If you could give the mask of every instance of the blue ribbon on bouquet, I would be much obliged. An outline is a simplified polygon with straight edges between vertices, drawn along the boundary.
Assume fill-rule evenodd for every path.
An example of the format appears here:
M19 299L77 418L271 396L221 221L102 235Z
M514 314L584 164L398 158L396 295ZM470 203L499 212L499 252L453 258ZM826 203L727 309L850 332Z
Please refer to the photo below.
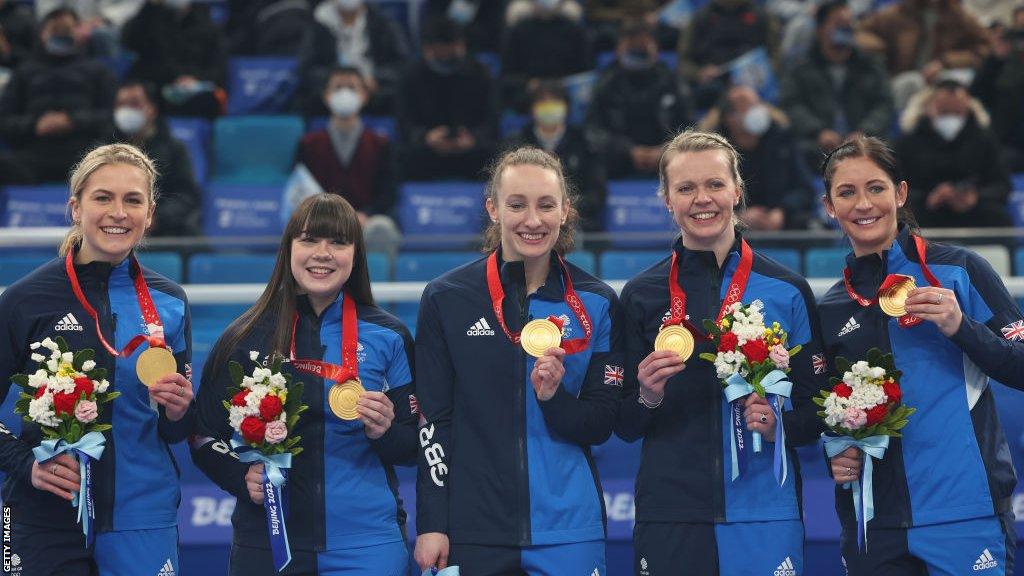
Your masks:
M865 551L867 544L867 524L874 516L873 487L873 459L882 459L889 444L889 435L878 435L856 440L848 436L832 437L823 434L825 451L829 458L834 457L850 447L856 447L865 453L861 479L842 484L843 488L852 488L852 492L858 528L858 543Z
M288 539L285 519L288 505L287 493L284 489L287 479L287 469L291 468L291 452L272 455L266 455L233 438L231 443L241 462L250 463L260 462L264 464L264 469L262 481L264 494L264 504L266 519L275 569L279 572L289 564L292 558Z
M95 538L95 533L92 527L95 517L95 505L92 495L92 460L100 460L105 446L105 438L101 432L89 432L76 442L70 443L63 439L56 439L46 440L32 450L37 461L41 463L51 459L67 451L78 461L80 477L79 490L73 494L72 505L77 507L77 520L82 526L86 547L91 546Z
M775 447L773 455L773 473L779 485L784 485L788 477L788 459L786 451L784 427L782 420L782 406L785 398L791 397L792 383L788 381L785 373L780 370L771 370L761 381L768 402L775 416L776 422ZM743 407L738 400L754 392L754 387L737 373L733 373L727 380L723 392L731 407L731 450L732 460L731 479L735 480L745 472L747 460L744 438L746 428L743 416ZM760 453L762 449L762 438L760 433L752 432L753 452Z
M432 567L428 568L423 571L421 576L460 576L460 571L458 566L450 566L440 570Z

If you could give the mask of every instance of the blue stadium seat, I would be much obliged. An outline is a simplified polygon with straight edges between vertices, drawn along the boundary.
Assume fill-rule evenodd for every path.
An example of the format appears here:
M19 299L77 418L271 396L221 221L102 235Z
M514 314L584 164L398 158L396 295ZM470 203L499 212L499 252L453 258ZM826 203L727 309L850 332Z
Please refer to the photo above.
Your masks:
M610 50L599 53L596 60L596 68L600 70L610 66L614 63L616 56L615 51ZM670 70L675 71L678 65L678 54L674 51L661 51L659 54L659 61L665 64Z
M809 278L836 278L840 276L845 265L845 259L849 250L844 247L827 247L825 248L810 248L805 253L805 276Z
M367 261L368 271L371 282L385 282L390 280L391 276L391 264L389 254L378 252L369 252L367 255Z
M397 255L394 268L394 278L395 282L408 281L416 281L427 282L456 267L481 257L479 253L466 251L458 252L406 253ZM418 302L397 302L393 308L395 315L414 333L418 312Z
M608 191L605 212L605 229L611 236L613 246L642 248L663 247L667 250L670 242L664 238L639 239L628 237L640 232L652 233L664 231L667 236L677 228L668 212L665 203L657 194L658 182L654 180L613 180L608 182Z
M298 60L291 57L236 57L228 59L228 98L227 113L234 115L278 113L286 109L299 83Z
M780 248L763 248L756 251L774 260L800 275L801 267L801 256L800 251L796 249Z
M1019 248L1015 250L1014 259L1014 274L1017 276L1024 276L1024 248Z
M630 251L608 250L601 254L599 261L601 277L605 280L628 280L653 264L669 255L668 251Z
M175 282L180 283L182 280L182 257L176 252L150 252L138 251L137 256L140 263L144 266L162 275Z
M282 215L282 186L278 184L265 185L213 183L209 185L202 199L202 221L203 233L208 237L271 236L279 235L283 231Z
M55 257L56 253L35 253L33 254L13 254L0 256L0 286L8 286L19 280L39 266Z
M1012 188L1008 201L1008 209L1015 226L1020 227L1024 226L1024 173L1012 174L1011 180ZM1019 267L1018 270L1023 270Z
M401 186L395 212L406 238L406 245L422 245L434 248L465 246L465 240L451 239L452 235L477 235L480 231L484 216L483 183L467 181L441 181L437 182L407 182Z
M219 183L244 184L283 184L291 173L296 149L304 130L302 118L296 116L242 116L238 117L222 117L216 120L214 127L214 162L213 179Z
M0 226L11 227L65 226L69 224L67 204L69 194L67 186L62 184L7 186L0 191L2 202L0 209Z
M188 261L188 282L197 284L264 283L270 278L277 254L244 254L204 253L192 255Z
M527 114L519 114L507 111L501 116L500 127L500 133L502 138L507 138L517 134L532 121L531 117Z
M397 132L397 124L396 119L392 116L387 116L363 115L362 120L365 128L387 137L391 140L395 140ZM317 131L322 129L326 126L329 117L323 116L318 116L309 119L306 128L306 133Z
M586 250L575 250L567 255L565 259L575 265L592 275L597 276L597 263L594 253Z
M167 122L172 136L182 142L188 151L196 181L201 186L206 184L209 173L209 151L212 128L210 121L204 118L180 117L168 117Z

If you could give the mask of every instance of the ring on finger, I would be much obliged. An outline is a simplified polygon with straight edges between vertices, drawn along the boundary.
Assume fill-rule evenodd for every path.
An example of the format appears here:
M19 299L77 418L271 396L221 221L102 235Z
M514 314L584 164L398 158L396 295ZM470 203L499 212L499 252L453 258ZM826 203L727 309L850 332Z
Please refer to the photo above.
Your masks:
M941 304L945 294L940 292L938 295L938 300L937 298L936 304Z
M58 476L57 472L58 468L58 464L55 463L51 468L51 474L55 476Z
M759 422L763 424L767 422L768 418L766 414L762 413L759 416Z
M849 476L853 476L853 470L851 467L847 467L846 470L846 475Z

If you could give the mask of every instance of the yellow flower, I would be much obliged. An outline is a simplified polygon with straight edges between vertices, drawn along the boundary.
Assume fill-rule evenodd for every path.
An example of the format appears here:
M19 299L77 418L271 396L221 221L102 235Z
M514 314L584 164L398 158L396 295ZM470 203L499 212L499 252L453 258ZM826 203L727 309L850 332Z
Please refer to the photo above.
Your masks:
M278 391L277 395L280 399L283 404L287 401L287 390L282 389Z
M730 320L727 318L723 318L723 319L720 324L720 327L724 329L728 329L730 326Z
M57 374L59 376L64 376L74 378L76 375L76 371L71 363L65 362L61 362L58 369Z

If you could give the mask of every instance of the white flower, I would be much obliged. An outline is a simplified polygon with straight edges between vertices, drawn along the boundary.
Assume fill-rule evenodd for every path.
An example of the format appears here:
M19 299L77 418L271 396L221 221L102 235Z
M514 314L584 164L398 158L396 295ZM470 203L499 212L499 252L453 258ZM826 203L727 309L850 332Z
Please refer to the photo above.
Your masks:
M255 350L251 350L249 353L250 360L253 361L257 361L259 357L259 352Z
M860 409L865 411L878 405L886 402L887 398L882 387L872 384L865 383L859 386L854 387L849 399L850 406Z
M46 358L42 355L37 353L32 353L30 357L32 361L39 363L39 362L43 362Z
M49 383L49 374L45 370L40 369L36 373L29 375L28 381L28 385L33 388L39 388L45 386Z
M86 372L92 371L94 368L95 370L96 365L95 361L91 360L88 360L84 362L83 361L82 370Z
M49 385L50 391L55 393L60 392L70 393L74 391L75 387L74 379L69 376L54 376L50 381Z
M851 369L854 374L858 376L867 376L869 373L870 367L867 362L862 360L863 361L859 361L852 365Z
M35 350L41 347L41 343L37 342L35 342L29 345L31 350Z
M249 394L246 397L246 404L245 411L247 415L255 416L259 414L259 407L262 400L268 393L270 389L267 385L257 384L252 387Z
M56 342L48 337L41 342L41 346L49 349L52 351L58 351L59 347Z
M827 425L832 426L842 423L848 403L847 399L842 398L835 394L831 394L824 400L823 409L826 414L825 421Z
M59 364L58 360L52 358L46 361L47 369L52 373L56 373L59 369Z
M869 377L873 379L882 379L885 375L885 370L880 367L872 367L869 371Z
M66 352L61 355L61 360L68 363L72 363L74 358L74 353L70 352Z
M51 393L47 392L38 398L32 399L29 404L29 417L34 421L42 425L54 427L60 425L60 419L56 417L53 408L53 397Z
M240 385L242 388L251 389L255 382L253 378L249 376L244 376Z
M282 374L278 373L273 373L269 378L269 383L270 387L277 389L285 388L287 382L285 378Z
M109 386L109 382L105 379L101 379L95 386L95 393L105 393Z
M232 406L229 410L229 424L235 431L240 431L240 425L242 421L246 416L242 407Z

